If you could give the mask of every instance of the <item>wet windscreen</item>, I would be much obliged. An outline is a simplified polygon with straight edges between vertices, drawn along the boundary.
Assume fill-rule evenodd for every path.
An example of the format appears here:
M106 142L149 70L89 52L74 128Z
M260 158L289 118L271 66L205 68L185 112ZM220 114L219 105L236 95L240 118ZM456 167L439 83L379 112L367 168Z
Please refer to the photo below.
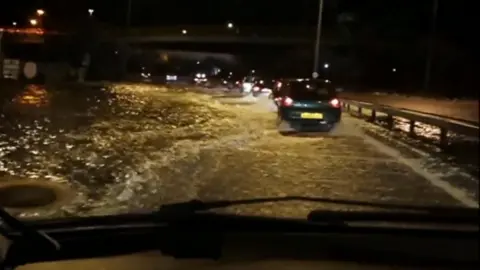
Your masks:
M288 96L295 100L326 100L330 99L336 95L333 85L322 82L315 82L303 81L301 82L289 82L289 91Z
M322 27L322 44L317 64L318 76L312 76L313 46L302 44L313 39L317 29L318 13L319 1L303 1L309 5L282 2L245 0L213 5L191 0L168 1L132 1L131 14L122 3L118 12L113 10L111 1L98 1L90 6L61 1L44 1L44 5L15 5L14 0L0 7L1 54L4 61L0 73L0 207L24 220L57 220L66 218L158 213L164 204L200 201L237 200L244 205L215 204L219 213L306 220L312 210L341 211L385 211L372 205L407 205L406 210L419 205L419 212L427 214L425 207L466 207L479 209L479 151L470 151L479 147L479 117L476 48L471 31L457 40L467 23L449 13L437 18L459 25L438 32L428 87L425 83L426 41L431 37L426 28L423 1L402 1L403 14L388 1L359 4L325 5L325 14L340 14L342 25L349 33L339 33L339 24L327 22ZM403 227L412 222L399 214L397 226ZM389 117L381 111L372 112L370 104L388 109ZM442 229L454 224L437 224L437 219L431 226ZM268 223L257 228L259 232L268 231ZM125 24L123 15L132 15L129 25ZM349 35L360 42L346 42ZM419 112L426 123L418 122ZM285 197L305 200L285 201ZM410 26L397 28L397 22ZM91 219L93 228L99 219Z

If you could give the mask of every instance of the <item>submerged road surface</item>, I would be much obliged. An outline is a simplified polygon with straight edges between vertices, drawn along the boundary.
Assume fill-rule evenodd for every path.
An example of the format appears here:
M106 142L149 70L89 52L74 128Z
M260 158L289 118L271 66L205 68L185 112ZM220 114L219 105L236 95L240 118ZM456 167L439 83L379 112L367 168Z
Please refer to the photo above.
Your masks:
M405 203L423 205L477 205L468 192L442 181L439 176L425 171L411 159L399 157L394 150L364 135L356 124L358 120L345 116L339 131L329 135L311 137L283 136L277 133L272 105L265 98L250 104L251 100L236 98L220 98L151 86L133 85L114 85L106 88L82 87L75 89L47 89L31 86L23 92L4 97L0 122L0 192L6 187L23 183L51 187L60 194L52 204L31 208L10 206L9 210L18 216L40 218L72 216L102 215L155 210L160 204L195 199L243 199L270 196L298 195L377 202ZM227 210L242 213L294 217L302 217L315 208L341 209L346 207L313 203L288 202L234 207Z

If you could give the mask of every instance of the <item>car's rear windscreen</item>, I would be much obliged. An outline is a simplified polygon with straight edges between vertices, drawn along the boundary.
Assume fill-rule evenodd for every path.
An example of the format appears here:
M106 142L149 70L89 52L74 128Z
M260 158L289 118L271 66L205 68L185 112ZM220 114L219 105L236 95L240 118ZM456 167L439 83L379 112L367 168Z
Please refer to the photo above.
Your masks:
M289 82L289 91L288 96L295 100L328 100L334 98L336 94L335 89L331 84L319 82L307 82Z

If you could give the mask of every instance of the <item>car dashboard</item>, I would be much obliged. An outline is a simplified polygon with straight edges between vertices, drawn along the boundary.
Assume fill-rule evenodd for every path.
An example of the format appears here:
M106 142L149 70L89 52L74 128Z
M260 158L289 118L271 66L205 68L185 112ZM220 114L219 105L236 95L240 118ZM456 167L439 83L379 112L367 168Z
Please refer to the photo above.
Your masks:
M204 243L205 239L210 239L210 233L200 236L186 233L178 240L180 244L174 248L166 250L162 248L163 252L154 249L146 250L129 254L97 258L76 259L23 265L16 268L25 270L98 269L112 269L119 270L136 269L140 270L159 269L226 269L279 269L387 269L419 269L427 267L431 269L478 269L478 240L447 236L443 238L424 236L414 236L378 234L374 235L329 233L316 235L305 233L261 233L233 233L222 235L221 240L221 256L217 259L202 259L204 255L215 254L220 238L213 237L211 241ZM149 238L137 237L137 240L130 241L125 239L124 245L131 245ZM122 242L121 236L111 244L118 245ZM152 239L163 237L150 235ZM93 248L85 245L85 249ZM201 256L196 256L200 250Z
M392 269L392 266L381 266L373 264L352 262L324 261L265 258L259 258L255 260L247 260L233 256L218 260L192 259L186 259L180 260L164 256L159 252L152 251L123 256L119 256L97 259L86 259L32 264L18 267L19 270L82 270L87 269L118 270L185 270L195 269L208 270L242 270L246 269L257 270L269 270L273 269L282 270L294 270L298 269L307 270L340 270L344 269L369 270L373 270ZM423 269L423 267L406 266L404 267L394 267L398 270L405 269ZM440 268L431 268L434 269L442 269Z

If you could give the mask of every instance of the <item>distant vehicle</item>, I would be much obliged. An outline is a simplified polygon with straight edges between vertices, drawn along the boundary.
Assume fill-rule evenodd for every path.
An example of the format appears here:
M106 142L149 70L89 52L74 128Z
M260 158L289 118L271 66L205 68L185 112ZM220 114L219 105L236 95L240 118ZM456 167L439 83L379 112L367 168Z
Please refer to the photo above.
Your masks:
M242 79L241 78L237 78L229 76L230 77L225 78L222 80L222 84L229 89L239 88L241 87L241 83Z
M278 120L278 124L285 123L294 129L298 131L314 129L319 129L327 131L331 130L341 119L341 105L335 89L333 85L324 80L308 80L287 80L279 82L278 81L273 93L273 98L278 107L277 114Z
M275 83L275 80L268 78L263 78L261 79L257 79L254 83L252 90L253 95L256 96L262 93L268 94L272 92L272 89Z
M254 85L257 80L258 79L254 76L247 76L242 80L241 87L241 92L244 93L248 93L252 92Z
M207 84L208 80L206 73L198 72L200 73L196 73L193 77L193 81L195 85L205 86Z
M142 79L141 78L142 82L152 82L151 73L147 72L143 72L140 74Z

